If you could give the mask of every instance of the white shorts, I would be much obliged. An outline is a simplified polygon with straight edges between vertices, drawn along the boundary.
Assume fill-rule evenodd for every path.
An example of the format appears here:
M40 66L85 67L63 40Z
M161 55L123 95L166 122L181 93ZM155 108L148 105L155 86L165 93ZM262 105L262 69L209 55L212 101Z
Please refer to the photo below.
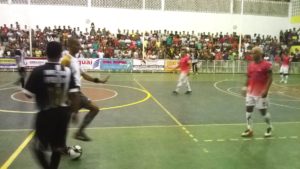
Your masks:
M288 74L289 68L289 66L282 66L281 65L280 70L279 72L284 74Z
M267 109L269 106L269 102L268 98L263 98L260 96L256 96L248 95L247 93L246 100L246 104L247 108L249 106L253 106L258 109Z

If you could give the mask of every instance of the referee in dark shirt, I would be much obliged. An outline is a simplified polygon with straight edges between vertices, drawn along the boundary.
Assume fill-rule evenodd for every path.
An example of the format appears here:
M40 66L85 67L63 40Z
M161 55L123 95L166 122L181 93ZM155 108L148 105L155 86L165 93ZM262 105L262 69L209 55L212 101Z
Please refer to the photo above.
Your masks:
M56 42L49 42L46 50L48 61L46 64L35 68L29 77L24 89L24 93L29 97L35 97L36 103L39 110L36 117L35 125L36 133L33 146L33 151L37 158L41 166L45 169L56 169L58 168L61 156L61 152L65 147L65 141L67 132L67 128L70 117L69 97L71 97L72 92L78 92L78 89L75 85L74 78L71 74L70 69L59 64L59 60L62 52L62 47L60 43ZM50 149L52 152L50 162L46 156L45 150Z

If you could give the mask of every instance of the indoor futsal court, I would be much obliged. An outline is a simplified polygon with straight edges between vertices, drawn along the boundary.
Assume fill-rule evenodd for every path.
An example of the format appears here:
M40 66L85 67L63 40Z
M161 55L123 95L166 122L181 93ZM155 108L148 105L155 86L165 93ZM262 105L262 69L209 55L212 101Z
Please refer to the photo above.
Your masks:
M263 137L266 127L259 112L255 111L254 118L254 138L243 138L239 135L245 128L245 104L244 99L240 94L240 90L245 82L245 74L205 74L189 75L193 91L192 95L184 95L184 89L177 95L172 94L179 74L171 73L110 73L111 78L107 84L97 85L83 81L83 92L97 103L101 109L100 113L88 128L87 133L93 140L89 142L83 142L73 139L74 125L70 125L68 140L69 145L80 145L83 149L82 157L75 162L66 157L62 158L60 168L65 169L152 169L242 169L250 169L254 168L265 169L298 169L300 165L299 159L300 153L300 113L300 75L291 75L288 84L279 83L279 75L274 73L274 79L270 92L270 112L272 116L274 131L272 137L268 138ZM35 111L32 100L26 99L21 92L19 87L13 84L17 76L17 72L0 72L0 122L0 169L39 169L29 149L31 139L34 133L31 126ZM108 75L108 73L88 73L97 76ZM84 115L85 109L80 114Z

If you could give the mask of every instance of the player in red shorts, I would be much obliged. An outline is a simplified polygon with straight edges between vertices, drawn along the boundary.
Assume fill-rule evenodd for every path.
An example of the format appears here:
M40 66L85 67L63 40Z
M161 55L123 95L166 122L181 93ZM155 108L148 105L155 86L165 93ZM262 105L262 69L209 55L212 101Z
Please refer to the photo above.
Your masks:
M272 82L272 64L262 59L263 54L262 49L258 47L253 47L252 51L254 62L250 63L248 67L247 73L247 77L246 86L244 89L246 96L246 112L247 128L242 134L243 137L249 137L253 136L252 119L252 113L254 108L258 109L268 125L267 130L264 135L266 137L271 137L272 127L270 119L270 114L267 110L269 104L267 96L268 96L268 92Z

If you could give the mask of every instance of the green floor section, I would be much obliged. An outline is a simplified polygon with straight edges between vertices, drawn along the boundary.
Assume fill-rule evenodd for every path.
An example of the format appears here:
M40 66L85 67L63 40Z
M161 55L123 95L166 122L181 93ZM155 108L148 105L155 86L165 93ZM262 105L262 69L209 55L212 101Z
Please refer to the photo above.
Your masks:
M83 157L77 161L73 161L66 157L62 159L60 169L168 169L279 169L299 169L300 129L300 75L290 75L288 84L279 83L279 75L274 74L274 82L270 91L270 97L271 105L269 110L271 114L274 128L273 136L268 139L263 137L266 127L259 113L255 111L253 116L254 120L254 137L250 139L241 138L240 134L245 130L245 104L244 99L240 94L240 88L245 84L245 74L199 74L190 76L191 85L193 90L192 95L184 95L186 88L181 88L180 94L175 97L172 93L176 86L178 74L166 73L110 73L111 77L107 85L95 85L84 81L84 87L100 87L115 91L119 94L111 99L95 102L101 108L110 108L101 111L87 131L94 141L86 143L75 140L71 137L75 129L70 129L68 143L70 145L80 144L83 149ZM16 72L0 72L1 77L8 76L0 79L0 98L4 101L0 101L0 169L7 169L2 167L4 163L27 137L28 132L19 129L31 129L35 114L25 114L21 111L34 111L33 106L26 103L18 102L11 99L12 93L21 90L12 83L17 76ZM35 169L39 168L27 145L25 149L12 162L9 169ZM5 112L6 108L16 110L17 112ZM146 100L138 102L146 97L148 92L151 96ZM96 71L91 76L101 76ZM80 120L86 114L84 112L80 114ZM115 106L131 104L128 106L115 107ZM71 127L78 127L72 123ZM7 129L15 129L8 132Z
M262 137L265 128L264 124L255 124L255 136L250 139L245 139L239 136L245 127L242 125L218 125L184 126L190 133L188 134L180 127L173 126L169 127L144 127L122 128L107 128L89 129L88 133L94 140L88 143L79 142L70 138L68 144L73 145L80 144L83 149L83 157L78 161L73 161L66 157L63 158L60 168L69 169L67 168L100 169L154 169L171 169L202 168L233 169L240 168L244 169L259 168L266 169L270 168L275 169L280 169L285 168L294 169L299 168L300 162L298 161L300 144L299 140L300 136L298 132L300 128L300 123L274 123L276 129L272 138L267 139ZM35 163L28 149L26 149L13 164L11 168L33 169L38 168ZM190 134L192 134L198 141L191 139Z

